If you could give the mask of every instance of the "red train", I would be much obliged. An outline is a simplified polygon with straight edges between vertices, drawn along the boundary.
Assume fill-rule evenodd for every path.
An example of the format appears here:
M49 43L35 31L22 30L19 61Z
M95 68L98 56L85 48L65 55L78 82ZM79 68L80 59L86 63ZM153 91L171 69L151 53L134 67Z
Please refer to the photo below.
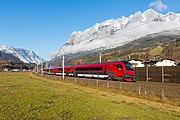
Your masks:
M86 64L71 66L65 66L64 69L64 75L68 76L88 77L96 78L113 79L125 81L135 81L134 76L134 69L131 63L127 61L119 61L115 62L108 62L102 63ZM48 74L50 74L63 75L63 68L61 67L54 67L52 68L47 68L43 69L43 73Z

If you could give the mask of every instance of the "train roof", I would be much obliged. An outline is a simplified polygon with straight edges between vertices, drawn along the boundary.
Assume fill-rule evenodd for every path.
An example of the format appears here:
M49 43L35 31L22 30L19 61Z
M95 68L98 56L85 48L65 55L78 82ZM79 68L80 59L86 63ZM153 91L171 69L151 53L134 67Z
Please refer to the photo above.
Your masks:
M113 62L109 62L95 63L83 64L68 66L64 66L64 68L74 67L78 67L89 66L96 65L94 66L99 66L111 64L119 64L117 63L122 62L126 64L129 63L127 64L132 64L128 61L111 61ZM49 69L62 68L62 66L56 66L52 68L49 68Z
M99 65L110 64L118 64L120 62L127 63L131 63L127 61L111 61L113 62L109 62L95 63L84 64L74 65L75 66L83 66L94 65L101 66Z
M54 66L56 67L51 67L54 68L62 68L62 66ZM66 68L73 67L71 66L63 66Z

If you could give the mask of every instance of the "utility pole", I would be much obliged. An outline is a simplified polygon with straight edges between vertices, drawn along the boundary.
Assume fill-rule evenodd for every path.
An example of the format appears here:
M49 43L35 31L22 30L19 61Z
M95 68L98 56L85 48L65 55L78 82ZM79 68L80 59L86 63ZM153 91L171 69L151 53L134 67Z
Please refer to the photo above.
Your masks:
M162 64L162 83L164 83L164 66Z
M146 79L147 83L149 79L148 76L149 78L148 73L148 65L146 65Z
M38 72L38 64L36 62L37 68L37 74Z
M46 65L45 68L48 68L48 61L46 61Z
M63 60L62 64L63 70L63 81L64 79L64 48L63 51Z
M43 75L43 63L42 61L41 68L41 75Z
M101 64L101 53L100 51L99 57L99 61Z
M51 62L49 61L48 67L51 68Z

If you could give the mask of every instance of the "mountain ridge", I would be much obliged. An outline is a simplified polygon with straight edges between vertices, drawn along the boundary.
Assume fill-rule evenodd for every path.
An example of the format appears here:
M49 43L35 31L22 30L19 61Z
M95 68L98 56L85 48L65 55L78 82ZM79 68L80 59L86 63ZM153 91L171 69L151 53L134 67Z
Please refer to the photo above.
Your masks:
M11 54L0 51L0 60L8 60L12 61L21 62L21 60L13 55Z
M0 51L10 54L11 54L16 57L20 60L25 63L33 63L40 64L45 61L44 59L37 55L36 54L34 51L28 50L21 48L16 48L9 46L0 46Z
M81 52L86 52L96 50L104 50L114 48L128 43L138 38L151 34L157 33L168 30L173 29L178 29L179 31L180 25L180 14L172 13L174 12L168 12L168 13L164 15L153 10L154 9L149 9L144 12L143 13L139 11L134 14L135 15L131 15L128 17L123 17L116 19L107 20L107 21L101 23L97 23L93 26L81 32L81 31L77 32L73 32L65 43L60 49L59 52L51 59L56 59L56 58L61 56L64 50L65 54L69 54Z

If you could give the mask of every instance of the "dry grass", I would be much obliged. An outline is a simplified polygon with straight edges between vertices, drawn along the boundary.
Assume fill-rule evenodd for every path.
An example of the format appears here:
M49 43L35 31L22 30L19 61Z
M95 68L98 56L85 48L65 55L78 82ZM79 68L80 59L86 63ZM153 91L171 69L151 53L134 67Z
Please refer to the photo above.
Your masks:
M163 49L163 47L159 47L161 48L154 48L150 50L150 55L154 55L152 56L157 55L161 54L161 53Z
M5 73L0 73L0 118L3 119L49 119L72 120L108 120L132 120L136 119L141 120L148 120L157 119L161 120L168 119L179 120L180 116L179 112L172 110L171 108L159 103L147 101L140 99L125 96L111 93L81 86L77 85L73 83L69 83L58 81L50 80L33 76L31 73L7 73L3 72Z

